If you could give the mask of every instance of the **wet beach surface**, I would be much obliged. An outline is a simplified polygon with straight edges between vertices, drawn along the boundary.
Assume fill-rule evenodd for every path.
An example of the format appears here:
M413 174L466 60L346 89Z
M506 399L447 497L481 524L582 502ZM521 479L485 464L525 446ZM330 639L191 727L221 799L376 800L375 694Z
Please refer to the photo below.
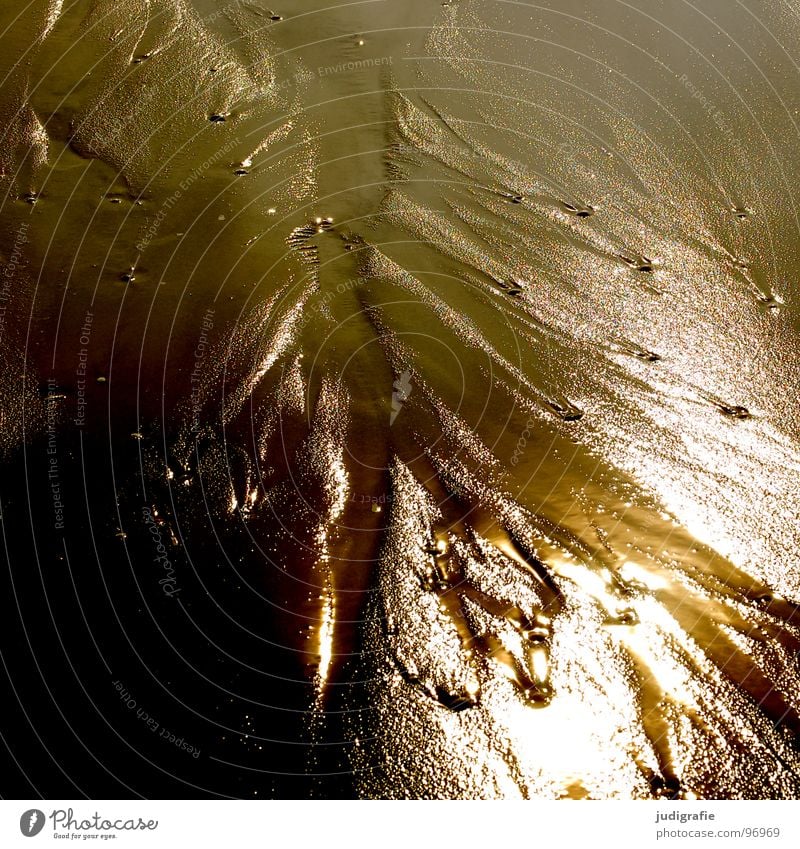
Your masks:
M183 0L38 0L0 13L0 307L3 575L3 795L8 797L795 798L800 788L800 624L798 173L800 169L800 4L789 2L550 0L544 3L368 0L350 3Z

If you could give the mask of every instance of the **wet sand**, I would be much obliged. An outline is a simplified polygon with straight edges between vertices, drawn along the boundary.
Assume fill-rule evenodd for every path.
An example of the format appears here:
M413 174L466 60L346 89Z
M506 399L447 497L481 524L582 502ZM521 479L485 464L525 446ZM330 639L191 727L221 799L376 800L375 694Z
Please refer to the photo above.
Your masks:
M2 509L5 557L3 653L11 694L2 730L10 756L2 792L8 796L548 798L794 798L800 788L797 606L800 601L798 216L800 7L794 2L485 2L227 3L208 0L42 0L0 14L0 176Z

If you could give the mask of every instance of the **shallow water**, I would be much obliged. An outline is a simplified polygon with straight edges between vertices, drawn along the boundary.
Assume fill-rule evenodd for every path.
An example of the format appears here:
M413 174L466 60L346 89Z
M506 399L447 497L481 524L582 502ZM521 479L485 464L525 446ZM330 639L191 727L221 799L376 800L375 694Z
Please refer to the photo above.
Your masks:
M234 3L189 0L63 0L2 13L0 190L4 270L2 345L3 523L10 569L4 614L13 623L8 671L17 701L7 725L13 754L6 793L152 795L626 798L795 797L798 779L797 605L800 600L797 219L800 10L795 3L472 2Z

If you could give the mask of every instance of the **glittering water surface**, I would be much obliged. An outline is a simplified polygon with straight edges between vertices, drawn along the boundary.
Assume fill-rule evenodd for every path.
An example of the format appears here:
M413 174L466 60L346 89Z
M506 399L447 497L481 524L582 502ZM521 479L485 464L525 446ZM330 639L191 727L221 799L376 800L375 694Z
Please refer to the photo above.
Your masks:
M111 780L122 794L308 795L595 798L793 797L798 793L800 540L798 377L798 224L800 7L794 2L485 2L225 3L208 0L37 0L23 12L2 11L0 175L3 265L0 407L7 468L2 495L15 625L35 660L61 644L68 660L28 685L25 655L11 672L23 704L56 678L41 716L19 726L44 732L50 758L69 745L83 758L66 779L90 794ZM201 758L159 743L114 691L119 679L163 726L201 748ZM40 727L56 708L76 739L55 743ZM48 758L37 752L23 780L42 787ZM104 778L85 751L107 752Z

